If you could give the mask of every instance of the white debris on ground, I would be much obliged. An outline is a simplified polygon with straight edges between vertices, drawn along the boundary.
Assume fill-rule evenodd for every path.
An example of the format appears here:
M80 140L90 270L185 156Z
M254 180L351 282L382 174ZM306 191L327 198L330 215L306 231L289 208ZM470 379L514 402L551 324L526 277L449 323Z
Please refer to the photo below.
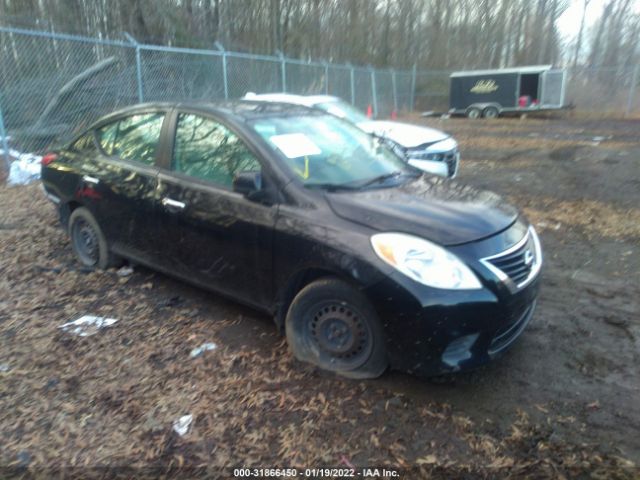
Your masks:
M116 272L119 277L126 277L131 275L135 272L134 271L133 267L129 266L124 266L119 269Z
M561 228L561 224L562 223L558 222L552 225L546 222L542 221L536 223L536 227L541 230L552 229L557 231Z
M5 363L1 364L0 365L0 372L8 372L10 370L10 366L7 364L3 364Z
M194 417L190 414L189 415L185 415L181 417L177 420L173 422L173 430L181 436L183 436L188 433L191 424Z
M592 145L594 146L598 146L601 142L606 141L613 139L613 136L611 135L607 135L609 136L596 136L592 137Z
M117 319L86 315L74 321L63 324L58 327L64 331L78 336L85 337L93 335L101 329L112 325L117 322Z
M10 185L25 185L39 179L41 170L41 156L28 153L22 153L13 149L9 149L8 154L9 158L13 160L10 166L9 175L6 182ZM0 159L5 158L5 151L0 148Z
M195 358L201 355L206 351L213 350L217 348L217 344L210 342L202 344L200 347L195 348L191 351L190 356L191 358Z

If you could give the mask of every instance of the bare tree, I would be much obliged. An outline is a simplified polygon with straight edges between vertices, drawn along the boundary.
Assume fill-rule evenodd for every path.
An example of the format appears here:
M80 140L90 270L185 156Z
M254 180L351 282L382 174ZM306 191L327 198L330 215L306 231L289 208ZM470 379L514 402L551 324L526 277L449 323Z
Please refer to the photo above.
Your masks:
M0 23L108 38L122 38L122 32L127 31L139 41L191 47L210 47L215 40L221 41L227 49L270 54L279 49L287 56L306 59L319 58L333 61L387 67L437 69L509 66L536 63L559 63L563 57L575 66L579 64L585 46L589 46L587 62L593 65L638 62L640 14L632 12L632 0L608 0L593 30L585 27L587 11L591 0L581 0L582 16L576 40L568 48L559 37L556 21L566 9L569 0L46 0L0 0Z
M581 20L578 35L576 40L576 44L573 61L573 68L577 67L580 53L582 45L582 42L584 31L586 12L591 1L592 0L583 0L583 6Z

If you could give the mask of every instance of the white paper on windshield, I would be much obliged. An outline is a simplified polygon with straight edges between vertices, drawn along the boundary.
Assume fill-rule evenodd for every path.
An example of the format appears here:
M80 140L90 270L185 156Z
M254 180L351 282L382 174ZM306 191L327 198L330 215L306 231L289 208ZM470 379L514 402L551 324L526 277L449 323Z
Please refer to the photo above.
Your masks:
M295 133L291 134L286 134L271 136L270 141L274 143L282 152L287 158L297 158L305 156L321 154L322 152L320 149L309 137L302 133Z

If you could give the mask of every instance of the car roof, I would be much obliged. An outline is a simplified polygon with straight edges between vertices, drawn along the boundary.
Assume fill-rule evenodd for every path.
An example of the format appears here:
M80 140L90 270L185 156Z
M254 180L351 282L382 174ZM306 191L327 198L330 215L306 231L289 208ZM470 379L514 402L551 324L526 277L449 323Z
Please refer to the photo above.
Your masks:
M515 73L526 74L530 73L531 74L541 73L551 69L553 65L534 65L530 66L525 66L509 68L478 70L460 71L452 72L449 76L453 78L458 77L499 74L510 74Z
M238 119L247 120L265 117L297 115L317 115L322 113L302 105L285 102L241 100L229 100L217 102L157 102L138 104L126 107L113 112L103 117L95 123L94 127L126 115L153 110L185 109L224 116L232 116Z
M300 95L285 93L279 93L257 94L252 92L248 92L243 99L252 101L271 102L281 102L312 107L313 106L320 103L337 102L341 100L337 97L328 95Z

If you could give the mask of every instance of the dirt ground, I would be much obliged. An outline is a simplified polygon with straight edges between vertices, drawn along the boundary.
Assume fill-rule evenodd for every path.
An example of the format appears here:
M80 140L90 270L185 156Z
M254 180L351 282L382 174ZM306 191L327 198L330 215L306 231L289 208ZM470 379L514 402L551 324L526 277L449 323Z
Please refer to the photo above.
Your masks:
M541 234L545 256L541 296L533 322L513 349L502 359L478 371L427 380L391 371L375 381L349 381L294 362L269 317L143 268L124 278L115 272L83 272L74 261L68 239L58 226L53 206L44 199L38 185L0 189L0 476L62 470L70 476L197 476L206 471L233 479L232 467L381 467L398 468L405 478L492 478L527 476L533 478L639 478L640 469L640 121L582 120L559 118L487 121L412 119L451 132L461 145L463 159L458 180L502 193L526 212ZM114 325L86 338L72 336L56 327L87 313L119 319ZM182 437L172 430L172 422L186 413L194 416L190 431ZM218 348L191 359L190 351L206 342L215 342Z

